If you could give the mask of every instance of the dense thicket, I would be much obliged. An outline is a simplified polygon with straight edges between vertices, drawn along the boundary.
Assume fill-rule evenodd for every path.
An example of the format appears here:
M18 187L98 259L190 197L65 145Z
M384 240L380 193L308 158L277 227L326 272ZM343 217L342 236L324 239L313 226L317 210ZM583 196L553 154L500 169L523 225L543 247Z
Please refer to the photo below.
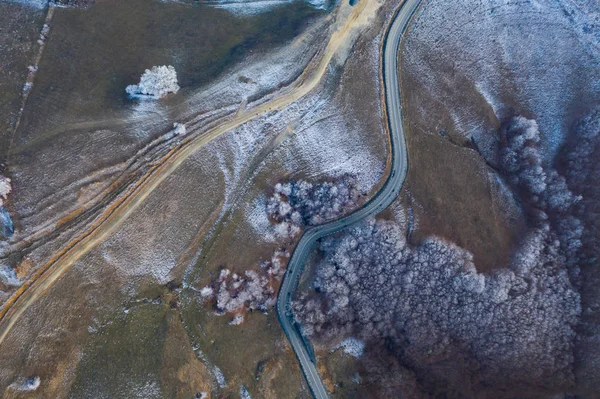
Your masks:
M546 163L539 149L540 133L536 122L518 116L509 121L500 132L502 145L500 156L501 173L520 201L528 216L528 230L508 265L501 265L495 273L478 274L470 252L437 237L430 237L416 246L409 245L400 226L394 222L370 220L341 237L326 239L321 246L325 259L319 264L315 283L318 293L301 297L295 304L295 313L305 332L324 343L333 343L344 337L355 335L375 345L386 343L406 370L413 370L429 393L442 391L446 394L484 397L505 394L550 393L566 389L574 384L573 353L575 330L580 312L580 297L573 284L578 281L580 252L583 224L579 217L582 198L571 193L565 178L551 165Z

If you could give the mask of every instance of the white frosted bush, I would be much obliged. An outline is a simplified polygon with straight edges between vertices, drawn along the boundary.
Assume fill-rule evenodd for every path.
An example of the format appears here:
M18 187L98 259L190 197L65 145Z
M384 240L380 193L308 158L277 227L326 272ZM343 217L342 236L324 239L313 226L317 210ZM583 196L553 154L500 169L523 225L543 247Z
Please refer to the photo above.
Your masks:
M157 99L165 96L170 93L177 93L180 88L177 81L177 75L174 66L155 66L151 69L147 69L141 77L138 85L131 85L127 86L126 91L130 96L138 98L146 98Z
M11 179L0 175L0 206L4 205L4 200L6 200L8 195L11 193L12 189L11 183Z

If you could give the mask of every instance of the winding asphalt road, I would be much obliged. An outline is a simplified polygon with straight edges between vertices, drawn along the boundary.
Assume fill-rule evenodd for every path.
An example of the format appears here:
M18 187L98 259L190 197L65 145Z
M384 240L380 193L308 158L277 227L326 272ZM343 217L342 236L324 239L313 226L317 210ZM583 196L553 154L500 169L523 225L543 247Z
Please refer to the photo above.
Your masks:
M392 164L390 173L387 180L381 190L366 204L358 210L340 219L321 225L306 229L300 239L290 260L278 295L276 309L279 321L296 355L303 373L313 395L317 399L328 398L328 393L319 376L315 365L311 359L312 350L303 339L294 323L291 307L291 297L298 285L299 277L303 270L306 258L318 239L337 232L352 226L369 216L377 214L389 206L398 195L405 179L408 165L405 141L402 124L401 99L398 78L398 68L397 64L400 41L408 26L410 20L420 4L422 0L405 0L396 14L387 34L384 45L383 66L385 92L391 141Z

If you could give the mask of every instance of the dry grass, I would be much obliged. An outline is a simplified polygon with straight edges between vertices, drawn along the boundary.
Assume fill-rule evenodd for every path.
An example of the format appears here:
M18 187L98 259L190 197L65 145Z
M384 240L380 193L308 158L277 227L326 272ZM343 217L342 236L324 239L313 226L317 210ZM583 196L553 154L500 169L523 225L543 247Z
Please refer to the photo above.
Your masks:
M409 168L404 190L409 196L418 224L411 237L414 243L429 235L439 235L473 252L478 271L486 271L505 266L516 241L524 229L523 221L511 213L510 204L501 202L499 187L489 172L493 172L472 144L464 139L464 132L457 131L450 116L451 111L442 103L430 98L426 87L421 87L411 78L412 70L401 70L401 79L405 127L409 164ZM465 83L462 96L475 96L474 103L480 95L473 87ZM490 120L490 108L483 106L477 111L483 120ZM423 103L435 104L424 113L420 108Z
M32 61L39 46L37 42L42 25L46 14L44 10L36 11L18 4L4 2L0 4L0 69L2 73L0 77L0 163L4 162L12 134L13 128L17 118L21 104L23 86L26 80L28 72L27 68Z

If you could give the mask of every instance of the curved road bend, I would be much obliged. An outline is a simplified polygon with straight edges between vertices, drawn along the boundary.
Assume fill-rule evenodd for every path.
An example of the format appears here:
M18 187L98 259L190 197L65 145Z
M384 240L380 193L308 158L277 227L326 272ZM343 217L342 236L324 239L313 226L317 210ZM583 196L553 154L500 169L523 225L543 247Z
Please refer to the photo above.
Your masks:
M380 212L390 205L398 195L405 179L407 171L407 155L402 125L401 104L397 64L400 41L409 24L410 19L420 4L422 0L405 0L398 11L387 33L384 46L383 67L386 100L391 141L392 165L390 173L382 189L366 204L358 210L340 219L321 225L306 229L300 239L289 262L277 299L276 310L279 321L296 355L303 373L313 395L317 399L328 398L328 394L319 376L315 365L311 360L309 351L294 324L291 308L291 297L296 288L308 254L318 239L337 232L356 224L365 218Z

